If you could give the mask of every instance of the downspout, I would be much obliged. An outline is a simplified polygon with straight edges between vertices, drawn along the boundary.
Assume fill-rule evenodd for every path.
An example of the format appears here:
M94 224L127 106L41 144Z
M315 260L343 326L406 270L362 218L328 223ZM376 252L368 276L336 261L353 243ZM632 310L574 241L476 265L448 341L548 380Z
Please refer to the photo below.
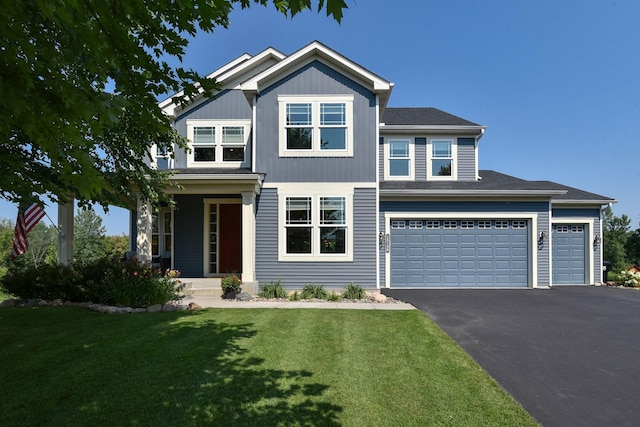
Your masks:
M482 137L484 135L485 129L481 129L480 134L475 137L475 147L474 145L475 152L475 165L476 177L476 181L481 180L481 178L478 173L479 169L478 160L478 149L479 141Z

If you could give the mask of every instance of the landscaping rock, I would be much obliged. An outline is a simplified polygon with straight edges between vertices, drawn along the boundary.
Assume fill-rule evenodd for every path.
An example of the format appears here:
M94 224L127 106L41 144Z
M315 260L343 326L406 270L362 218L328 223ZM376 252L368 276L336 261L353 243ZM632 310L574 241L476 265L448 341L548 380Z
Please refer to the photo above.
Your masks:
M162 305L158 304L156 304L148 307L147 307L146 311L151 313L152 312L158 312L162 311Z
M15 307L17 304L18 300L11 298L10 298L0 302L0 307Z
M371 299L375 302L382 303L387 302L387 296L378 292L374 292L371 296Z
M245 292L240 292L240 293L236 295L235 299L239 301L250 301L254 299L249 293Z
M188 304L187 310L197 310L202 309L202 307L196 303L195 303L192 302Z
M169 302L162 307L162 311L168 312L182 310L183 308L181 305L175 302Z

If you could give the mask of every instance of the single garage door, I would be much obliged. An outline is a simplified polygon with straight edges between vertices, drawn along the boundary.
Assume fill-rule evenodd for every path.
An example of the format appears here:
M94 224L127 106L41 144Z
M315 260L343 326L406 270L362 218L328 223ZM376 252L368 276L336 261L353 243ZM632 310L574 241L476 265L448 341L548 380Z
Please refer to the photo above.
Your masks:
M390 245L391 287L528 287L529 269L529 224L527 220L399 220L391 220Z
M552 260L553 264L552 269L552 276L553 284L583 284L587 283L586 276L586 248L585 244L586 240L586 227L582 224L553 224L552 249L553 253Z

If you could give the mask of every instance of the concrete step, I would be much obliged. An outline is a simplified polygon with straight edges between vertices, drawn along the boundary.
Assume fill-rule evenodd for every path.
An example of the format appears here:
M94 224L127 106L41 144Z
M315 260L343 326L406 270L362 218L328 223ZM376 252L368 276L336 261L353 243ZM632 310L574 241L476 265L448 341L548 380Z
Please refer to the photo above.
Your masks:
M202 287L194 287L192 288L185 288L184 292L187 296L198 297L221 297L222 293L222 289L218 287L219 288L212 287L208 288Z

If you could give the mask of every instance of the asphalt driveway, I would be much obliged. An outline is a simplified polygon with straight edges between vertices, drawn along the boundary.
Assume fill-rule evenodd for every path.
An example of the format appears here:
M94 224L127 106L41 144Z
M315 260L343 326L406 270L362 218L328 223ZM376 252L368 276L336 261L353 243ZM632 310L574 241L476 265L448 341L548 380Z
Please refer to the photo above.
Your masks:
M490 374L544 426L640 426L640 291L629 289L581 286L546 289L482 290L384 290L385 294L410 303L427 314Z

